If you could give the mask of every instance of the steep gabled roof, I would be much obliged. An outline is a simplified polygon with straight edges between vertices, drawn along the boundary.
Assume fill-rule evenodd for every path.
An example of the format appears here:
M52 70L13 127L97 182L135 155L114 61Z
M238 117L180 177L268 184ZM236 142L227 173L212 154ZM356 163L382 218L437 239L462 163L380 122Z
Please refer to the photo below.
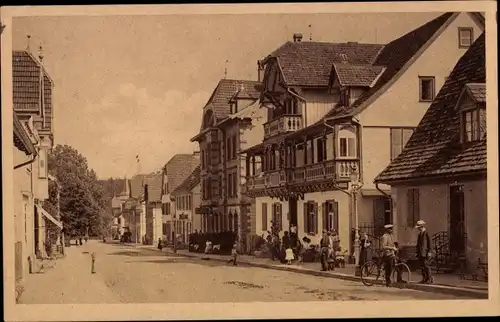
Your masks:
M169 192L174 191L193 171L196 167L200 165L200 161L199 158L192 154L176 154L170 159L164 167L166 172L167 180L167 187Z
M486 139L466 145L460 143L460 123L459 112L455 107L464 87L471 83L485 84L485 37L484 32L460 59L423 118L401 153L390 165L377 176L375 182L391 182L429 176L434 176L457 173L468 173L480 171L486 171Z
M162 173L153 173L151 174L140 174L133 177L130 181L130 186L131 196L134 198L139 198L141 201L144 197L144 188L147 183L148 187L148 194L149 202L160 202L162 194Z
M201 169L199 164L184 181L178 186L176 188L172 193L173 196L177 195L190 192L196 185L200 183L200 177Z
M241 95L258 98L260 94L258 88L259 82L255 81L245 80L221 79L214 90L210 98L205 106L205 109L210 108L213 112L216 118L216 123L228 116L231 113L229 101L241 90L242 84L244 93Z
M341 63L341 62L358 65L369 64L371 65L384 45L378 44L344 43L331 43L306 41L304 42L287 42L268 56L264 61L275 58L281 68L285 82L289 86L327 87L329 83L331 67L333 63Z
M325 116L328 117L342 117L359 113L387 90L416 60L453 21L461 13L456 13L448 12L411 31L386 45L374 61L373 65L387 67L374 86L358 98L352 105L347 108L343 107L334 109Z
M43 79L45 115L45 128L51 129L52 115L52 93L53 81L38 60L28 51L13 51L12 55L13 81L13 99L14 109L19 112L40 112L41 98L41 75L43 75Z
M470 97L477 103L482 103L486 102L486 87L484 83L469 83L464 86L463 93L467 92Z

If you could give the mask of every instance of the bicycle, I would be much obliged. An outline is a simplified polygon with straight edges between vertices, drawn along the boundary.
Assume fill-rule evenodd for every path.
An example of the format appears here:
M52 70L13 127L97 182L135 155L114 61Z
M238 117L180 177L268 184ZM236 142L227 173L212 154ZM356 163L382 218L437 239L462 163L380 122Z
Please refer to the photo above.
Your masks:
M376 252L378 253L377 260L372 260L365 263L361 268L361 279L362 283L366 286L371 286L379 280L385 282L385 271L384 264L382 258L382 251L380 250ZM395 261L396 263L393 268L391 272L391 281L396 280L396 283L399 288L403 288L406 284L410 282L411 276L410 269L407 264L402 261L396 253ZM401 277L401 281L397 281L397 274L399 270Z

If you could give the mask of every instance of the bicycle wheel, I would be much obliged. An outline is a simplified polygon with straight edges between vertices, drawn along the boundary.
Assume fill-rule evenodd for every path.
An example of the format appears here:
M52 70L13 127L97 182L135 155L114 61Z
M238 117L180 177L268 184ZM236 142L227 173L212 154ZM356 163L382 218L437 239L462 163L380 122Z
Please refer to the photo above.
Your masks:
M409 268L407 264L403 263L400 263L396 264L392 272L391 276L391 280L396 282L394 284L400 288L404 288L408 282L409 283L410 283L411 277L411 273ZM401 276L401 280L398 280L398 274L397 276L398 271L400 272Z
M361 268L361 273L360 271L361 279L362 283L366 286L372 286L374 283L374 281L378 280L380 274L380 270L376 262L369 261L364 264Z

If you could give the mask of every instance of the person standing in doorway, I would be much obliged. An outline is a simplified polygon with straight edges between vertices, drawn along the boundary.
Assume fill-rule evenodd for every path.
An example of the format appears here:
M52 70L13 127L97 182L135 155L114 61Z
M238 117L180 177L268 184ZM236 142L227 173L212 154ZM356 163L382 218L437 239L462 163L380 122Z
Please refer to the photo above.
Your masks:
M431 270L429 266L428 260L430 259L431 253L431 240L429 235L425 227L426 223L422 219L417 222L416 228L419 232L417 240L416 255L422 270L422 280L418 283L423 284L429 284L433 283L433 279L431 274Z
M387 287L391 287L391 274L394 267L396 257L396 253L398 250L395 244L393 234L393 224L388 224L384 226L385 232L382 237L381 242L383 253L383 260L385 271L385 283ZM398 283L401 279L401 275L398 271Z

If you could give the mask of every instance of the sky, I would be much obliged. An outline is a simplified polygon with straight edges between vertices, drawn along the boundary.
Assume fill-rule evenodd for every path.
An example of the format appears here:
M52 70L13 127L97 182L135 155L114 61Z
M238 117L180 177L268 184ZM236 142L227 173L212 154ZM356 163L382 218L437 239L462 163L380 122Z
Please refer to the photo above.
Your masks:
M191 153L199 147L189 141L200 129L203 108L227 67L227 78L257 80L257 60L262 59L285 42L292 40L293 33L303 33L305 40L332 42L345 42L386 43L427 22L440 14L430 12L425 13L315 14L283 14L185 15L17 17L13 19L13 50L27 49L27 34L31 35L30 50L36 54L40 43L44 49L44 65L54 82L54 127L55 143L71 145L87 158L90 167L94 169L100 178L132 176L136 174L157 171L176 153ZM135 162L138 154L141 163Z

